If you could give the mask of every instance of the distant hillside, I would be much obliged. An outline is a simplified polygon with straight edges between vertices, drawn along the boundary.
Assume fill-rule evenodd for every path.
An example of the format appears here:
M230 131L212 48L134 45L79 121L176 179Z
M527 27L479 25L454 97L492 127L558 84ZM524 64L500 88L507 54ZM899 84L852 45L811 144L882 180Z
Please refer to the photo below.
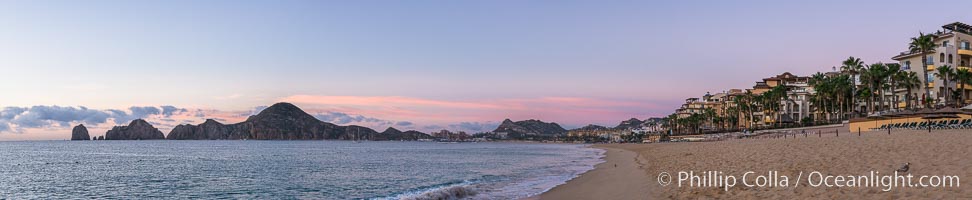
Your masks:
M649 118L644 120L640 120L636 118L631 118L631 119L620 122L620 124L613 128L618 129L635 129L640 127L649 126L652 124L657 124L661 123L662 119L663 118Z
M574 129L571 130L589 131L600 130L605 130L609 129L609 128L602 126L591 124L580 128Z
M620 122L621 123L614 128L617 129L634 129L642 127L642 126L645 122L646 121L642 121L635 118L631 118L631 119Z
M566 134L566 130L556 123L551 122L549 123L534 119L514 122L509 119L505 119L493 132L507 132L512 138L531 136L538 136L551 137L562 136Z
M213 120L207 120L203 123L198 125L178 125L168 135L165 139L180 140L215 140L238 139L275 140L350 140L356 139L365 140L414 140L432 138L429 135L415 131L402 132L392 128L380 133L370 128L352 125L342 126L320 121L291 103L277 103L265 109L256 115L250 117L245 121L238 123L225 125Z

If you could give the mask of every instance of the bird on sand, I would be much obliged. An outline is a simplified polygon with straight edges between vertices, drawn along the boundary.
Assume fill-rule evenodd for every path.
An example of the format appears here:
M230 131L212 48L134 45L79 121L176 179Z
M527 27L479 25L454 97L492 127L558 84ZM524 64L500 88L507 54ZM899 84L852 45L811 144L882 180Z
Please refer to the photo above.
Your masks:
M910 163L906 162L903 166L896 170L896 172L898 172L903 173L908 171L910 167Z

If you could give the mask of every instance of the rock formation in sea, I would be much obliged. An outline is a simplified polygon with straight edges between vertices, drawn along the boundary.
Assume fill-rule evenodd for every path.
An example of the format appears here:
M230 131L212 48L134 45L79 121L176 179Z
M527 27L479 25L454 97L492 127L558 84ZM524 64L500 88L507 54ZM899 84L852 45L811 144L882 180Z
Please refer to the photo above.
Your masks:
M90 140L91 138L88 133L87 129L83 124L79 124L73 128L72 133L71 140Z
M533 119L514 122L510 119L506 119L492 132L497 133L502 132L507 133L510 137L514 138L537 135L535 136L554 137L565 135L567 131L558 124L551 122L549 123Z
M105 138L107 140L146 140L165 139L163 133L144 120L142 119L136 119L131 122L128 126L116 126L114 127L106 133Z
M198 125L178 125L168 134L167 139L178 140L215 140L238 139L273 140L352 140L356 139L363 140L410 140L432 138L428 135L423 133L407 133L396 134L392 132L386 133L379 133L370 128L352 125L348 126L341 126L321 121L292 104L288 103L276 103L244 121L236 124L222 124L214 120L210 120Z
M97 136L97 139L95 140L105 140L104 136Z
M205 140L228 139L241 139L241 135L231 135L230 131L232 127L223 124L212 119L207 119L203 124L195 125L185 124L176 126L166 137L167 139L190 140Z

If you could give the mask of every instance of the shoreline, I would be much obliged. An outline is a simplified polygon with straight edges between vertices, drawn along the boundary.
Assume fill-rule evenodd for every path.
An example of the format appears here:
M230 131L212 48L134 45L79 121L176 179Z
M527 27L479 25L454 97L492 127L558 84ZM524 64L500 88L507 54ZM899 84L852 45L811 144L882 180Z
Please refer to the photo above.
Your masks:
M594 169L588 171L537 196L526 198L531 200L542 199L643 199L648 192L649 177L644 172L640 157L637 152L611 146L598 144L590 147L605 150L604 162L595 165Z

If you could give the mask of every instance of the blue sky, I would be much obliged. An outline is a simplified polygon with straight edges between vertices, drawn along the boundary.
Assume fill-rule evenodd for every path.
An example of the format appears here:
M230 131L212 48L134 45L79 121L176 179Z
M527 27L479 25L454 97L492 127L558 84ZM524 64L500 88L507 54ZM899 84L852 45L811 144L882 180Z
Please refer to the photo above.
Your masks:
M103 110L128 110L134 106L170 106L213 112L248 113L256 107L286 100L318 113L337 113L396 122L414 122L415 129L443 128L462 123L494 124L508 117L517 120L540 118L576 127L590 123L610 125L631 117L663 116L673 111L685 98L728 89L750 87L754 81L786 71L802 74L828 70L850 55L863 58L866 62L891 61L890 57L906 49L908 39L919 31L934 32L944 24L957 21L972 23L967 11L972 1L935 2L938 7L913 1L823 1L801 2L755 1L287 1L1 1L0 10L0 66L2 70L0 107L62 106ZM41 130L21 130L15 138L32 138L31 133L47 132L52 139L60 136L63 126L52 125ZM354 102L376 102L384 105L367 105ZM50 124L62 124L59 120L49 119ZM204 119L194 118L187 120L198 123Z

